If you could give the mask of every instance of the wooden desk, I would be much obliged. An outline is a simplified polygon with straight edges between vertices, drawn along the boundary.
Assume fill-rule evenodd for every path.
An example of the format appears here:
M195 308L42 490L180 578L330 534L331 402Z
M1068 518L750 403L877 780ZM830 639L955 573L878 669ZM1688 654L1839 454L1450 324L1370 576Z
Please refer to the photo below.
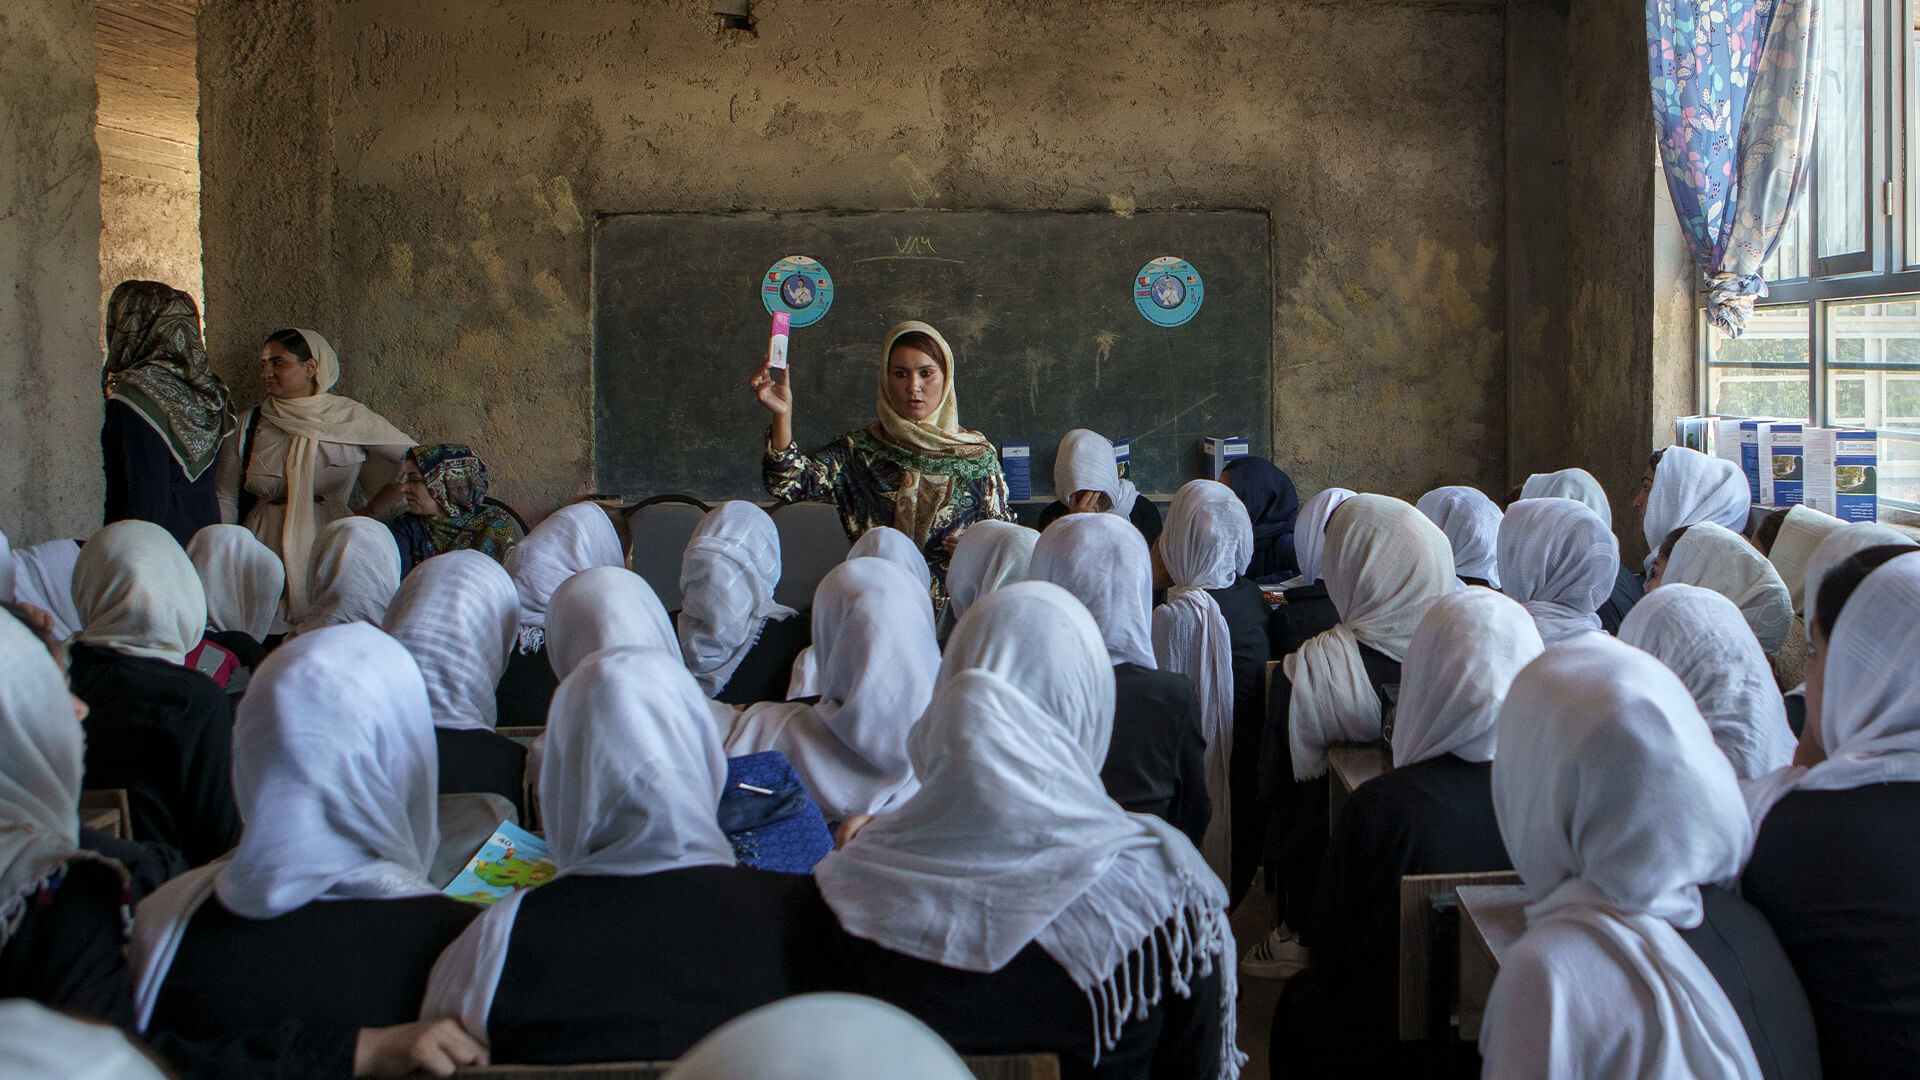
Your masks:
M1457 886L1461 927L1459 942L1459 1014L1462 1039L1476 1042L1488 995L1504 954L1526 931L1525 905L1530 901L1525 885Z
M1330 746L1327 751L1330 778L1329 789L1329 825L1335 822L1345 797L1362 784L1392 770L1391 749L1382 741L1364 743L1341 743Z
M78 804L81 825L100 831L124 840L132 840L130 805L126 789L83 789Z
M80 821L83 827L111 835L120 836L123 830L123 820L117 808L82 809Z

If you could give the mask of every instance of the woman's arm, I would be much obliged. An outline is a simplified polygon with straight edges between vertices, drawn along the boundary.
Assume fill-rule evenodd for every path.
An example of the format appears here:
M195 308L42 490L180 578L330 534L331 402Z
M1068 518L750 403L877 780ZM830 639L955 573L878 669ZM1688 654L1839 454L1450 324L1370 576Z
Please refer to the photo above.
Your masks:
M238 508L239 496L244 478L242 474L242 457L251 417L251 412L241 415L239 426L222 444L215 466L215 487L222 522L229 524L241 524Z
M404 501L404 491L397 479L404 459L411 446L397 445L366 446L367 461L357 479L362 492L367 498L365 505L356 512L360 515L384 519Z

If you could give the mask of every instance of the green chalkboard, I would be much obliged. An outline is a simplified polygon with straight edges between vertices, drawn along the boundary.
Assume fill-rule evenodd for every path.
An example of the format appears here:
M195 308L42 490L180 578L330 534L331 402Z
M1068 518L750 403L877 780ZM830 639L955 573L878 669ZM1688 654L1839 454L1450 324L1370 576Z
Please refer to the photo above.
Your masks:
M894 211L604 215L596 221L593 241L595 458L599 491L634 496L678 491L706 499L765 498L759 465L768 417L746 386L765 349L770 319L760 293L770 267L787 255L807 255L822 262L832 277L832 308L816 324L793 330L791 350L797 440L807 448L873 421L884 332L898 321L916 317L937 326L956 349L960 421L998 443L1030 443L1034 496L1051 492L1054 451L1066 430L1082 426L1132 441L1131 477L1144 493L1167 493L1203 473L1202 437L1244 435L1255 455L1269 447L1271 304L1268 216L1255 211L1111 213ZM1186 259L1203 278L1204 303L1178 327L1155 326L1136 309L1137 273L1163 255Z

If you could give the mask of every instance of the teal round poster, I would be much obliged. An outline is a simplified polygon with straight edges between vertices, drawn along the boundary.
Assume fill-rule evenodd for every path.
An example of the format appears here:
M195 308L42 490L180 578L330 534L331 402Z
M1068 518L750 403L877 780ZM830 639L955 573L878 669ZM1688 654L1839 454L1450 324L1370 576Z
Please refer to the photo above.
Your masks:
M1201 307L1204 299L1204 284L1198 271L1186 260L1173 256L1163 256L1152 260L1140 269L1134 284L1134 298L1141 315L1156 326L1177 327L1191 320Z
M833 284L830 274L819 261L804 255L790 255L779 260L764 275L761 282L762 299L769 313L787 312L794 328L810 326L825 316L833 301Z

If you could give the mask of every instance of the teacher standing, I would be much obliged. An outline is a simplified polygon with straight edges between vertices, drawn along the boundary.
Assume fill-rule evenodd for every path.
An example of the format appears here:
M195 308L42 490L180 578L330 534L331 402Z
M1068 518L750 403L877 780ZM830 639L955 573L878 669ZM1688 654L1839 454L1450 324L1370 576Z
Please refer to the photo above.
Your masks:
M947 599L945 577L954 544L965 529L980 520L1014 520L1008 508L1008 492L995 449L984 435L959 426L952 349L936 329L925 322L907 321L890 329L882 346L876 423L839 436L815 453L802 452L793 441L793 395L790 379L775 380L764 362L750 382L757 399L773 415L762 472L767 492L781 501L830 500L836 504L849 540L876 526L892 526L912 539L928 562L932 580L930 589L936 610L943 610Z

